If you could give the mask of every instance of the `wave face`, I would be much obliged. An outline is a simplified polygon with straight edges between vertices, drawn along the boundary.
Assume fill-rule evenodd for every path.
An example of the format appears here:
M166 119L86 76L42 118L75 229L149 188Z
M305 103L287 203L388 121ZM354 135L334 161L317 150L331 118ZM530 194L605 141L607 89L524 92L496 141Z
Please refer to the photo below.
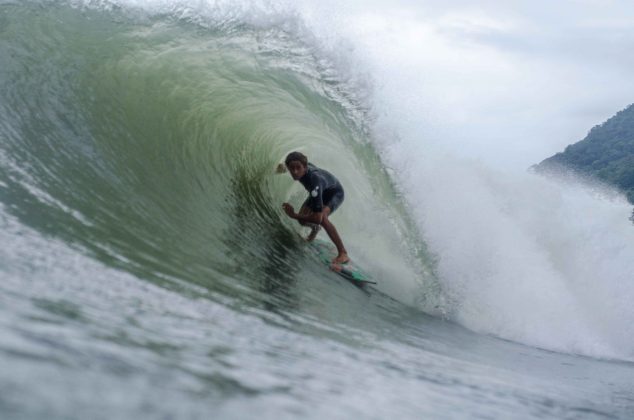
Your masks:
M631 364L578 359L487 337L492 335L543 348L610 359L634 360L630 286L632 234L620 232L628 219L621 201L599 201L581 187L570 189L527 175L501 181L491 170L431 152L420 135L400 125L398 102L384 93L398 77L358 51L365 39L338 39L343 29L321 25L324 9L310 4L167 2L0 2L0 220L2 224L0 326L6 339L0 350L14 368L1 386L0 413L79 418L94 416L94 407L109 407L114 418L161 412L194 417L207 414L210 401L221 416L240 417L261 409L263 416L349 417L353 415L452 418L511 413L565 415L586 412L620 416L626 411ZM282 213L282 201L300 205L306 192L287 175L274 174L276 165L292 150L302 150L313 162L335 173L346 189L346 201L332 218L354 259L380 283L367 295L327 272L298 234L306 234ZM610 403L595 383L614 382ZM366 383L370 401L359 403L358 383ZM582 368L593 373L579 386L574 371ZM596 222L590 226L573 212L580 208ZM34 394L34 404L20 397L28 390ZM63 405L71 393L76 402ZM374 92L371 81L384 87Z

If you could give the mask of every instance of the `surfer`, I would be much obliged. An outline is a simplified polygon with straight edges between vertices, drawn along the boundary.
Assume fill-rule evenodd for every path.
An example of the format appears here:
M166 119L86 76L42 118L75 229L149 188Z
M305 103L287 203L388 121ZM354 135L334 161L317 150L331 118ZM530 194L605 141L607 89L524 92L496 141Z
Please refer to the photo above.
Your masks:
M310 227L311 231L306 240L310 242L316 237L322 225L330 238L337 248L338 254L332 263L341 264L349 263L349 257L341 239L334 225L330 222L329 217L340 206L344 199L344 190L337 178L327 171L317 167L309 162L305 155L299 152L292 152L285 158L285 166L281 164L278 167L278 172L284 172L288 170L293 179L300 182L310 194L301 207L300 212L296 213L293 206L288 203L283 203L282 206L286 214L290 217L297 220L301 225Z

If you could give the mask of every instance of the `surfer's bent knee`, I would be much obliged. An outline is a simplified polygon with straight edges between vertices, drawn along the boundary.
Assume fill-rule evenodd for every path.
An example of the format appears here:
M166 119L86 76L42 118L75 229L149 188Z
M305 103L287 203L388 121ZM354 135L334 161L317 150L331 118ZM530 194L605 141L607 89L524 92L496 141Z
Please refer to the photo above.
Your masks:
M331 211L329 207L327 206L325 206L322 213L322 219L320 225L324 226L330 223L329 220L329 215Z

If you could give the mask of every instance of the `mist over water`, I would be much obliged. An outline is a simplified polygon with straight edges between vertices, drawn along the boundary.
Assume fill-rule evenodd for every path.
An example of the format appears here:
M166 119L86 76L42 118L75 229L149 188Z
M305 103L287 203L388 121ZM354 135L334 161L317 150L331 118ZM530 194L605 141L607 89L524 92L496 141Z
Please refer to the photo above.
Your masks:
M417 211L429 241L441 256L438 267L444 286L455 306L454 315L459 322L476 330L551 349L597 356L631 359L632 351L630 336L633 311L628 303L632 294L630 279L634 266L630 257L634 236L628 218L629 207L624 198L599 194L582 185L567 185L528 174L519 176L501 173L466 162L452 162L425 173L426 177L443 181L422 190L428 199Z
M36 1L0 3L0 77L0 200L1 244L0 326L6 339L0 346L1 357L12 365L0 391L0 413L25 413L25 419L50 412L52 417L93 416L98 405L115 417L154 413L200 417L213 412L228 419L258 412L265 417L339 417L470 418L475 417L572 418L576 416L629 418L633 358L634 232L628 218L632 209L620 195L597 186L540 177L504 160L512 147L474 151L441 129L461 120L425 93L440 72L412 40L426 40L429 4L368 4L315 2ZM352 257L378 281L377 287L362 291L328 272L298 236L305 233L283 216L281 202L302 203L306 193L286 175L274 175L274 168L290 150L300 150L343 181L347 201L333 217ZM35 396L30 403L20 396L29 388ZM476 56L464 61L466 72Z

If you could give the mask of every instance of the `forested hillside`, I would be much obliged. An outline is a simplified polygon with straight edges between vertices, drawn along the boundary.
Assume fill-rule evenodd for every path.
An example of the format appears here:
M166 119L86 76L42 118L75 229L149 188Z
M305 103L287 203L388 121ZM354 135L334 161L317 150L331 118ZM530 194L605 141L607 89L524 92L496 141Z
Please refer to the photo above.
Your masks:
M539 172L545 172L562 166L578 173L597 178L618 188L626 194L630 202L634 204L634 103L601 124L592 128L584 139L574 144L567 146L565 150L543 161L534 168Z

